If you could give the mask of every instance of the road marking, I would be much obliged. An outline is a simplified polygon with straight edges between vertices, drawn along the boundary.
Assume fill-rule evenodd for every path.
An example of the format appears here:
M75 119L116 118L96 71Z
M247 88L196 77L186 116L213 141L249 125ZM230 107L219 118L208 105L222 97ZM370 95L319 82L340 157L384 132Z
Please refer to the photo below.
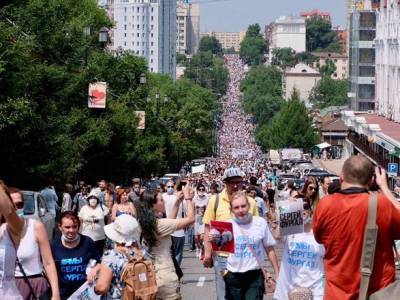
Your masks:
M201 278L200 276L197 284L198 287L202 287L204 284L206 277L202 276Z

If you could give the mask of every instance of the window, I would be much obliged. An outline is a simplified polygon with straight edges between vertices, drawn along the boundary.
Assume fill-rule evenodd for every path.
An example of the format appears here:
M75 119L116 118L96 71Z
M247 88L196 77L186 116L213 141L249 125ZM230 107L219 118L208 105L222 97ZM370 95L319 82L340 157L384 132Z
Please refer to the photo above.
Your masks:
M125 23L124 28L126 31L127 29L127 25Z
M151 42L151 46L154 46L154 44L155 43Z
M140 29L140 25L138 23L137 25L137 29L139 30Z
M124 33L124 37L127 37L127 35L128 34Z

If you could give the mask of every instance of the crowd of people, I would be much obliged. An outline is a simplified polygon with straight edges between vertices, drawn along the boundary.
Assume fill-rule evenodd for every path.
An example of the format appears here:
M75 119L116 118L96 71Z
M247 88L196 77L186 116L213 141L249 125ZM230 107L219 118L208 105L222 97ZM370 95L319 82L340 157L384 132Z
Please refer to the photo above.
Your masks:
M359 294L371 295L385 288L395 280L395 252L392 247L394 240L400 240L400 206L388 188L385 171L374 167L365 156L351 156L344 164L340 181L333 182L328 178L305 177L303 186L289 180L280 192L276 180L283 171L274 166L263 156L253 137L253 125L241 109L239 85L245 74L244 65L237 55L226 55L225 59L230 75L229 89L222 100L224 108L218 135L220 155L205 162L205 171L194 174L189 172L178 179L171 178L168 182L158 181L154 189L139 178L133 178L130 186L116 185L103 179L91 187L81 180L76 187L68 183L59 197L50 183L40 191L53 222L57 219L52 240L41 221L24 217L24 194L18 188L8 187L0 180L0 296L4 299L67 299L87 283L101 299L131 299L132 295L146 290L153 299L172 300L181 299L181 279L184 275L181 265L184 258L184 246L186 242L202 264L215 270L216 299L241 300L263 299L264 292L269 292L276 300L297 299L359 299ZM360 271L360 263L364 250L364 231L373 200L376 208L377 238L373 266L369 277ZM277 208L278 201L301 204L303 232L285 235L281 229L280 212ZM212 225L216 222L231 223L232 232L225 234L214 230ZM233 252L215 250L215 245L225 240L234 242ZM143 276L132 276L139 261ZM278 260L277 245L283 249L282 258ZM270 264L273 272L266 271L266 264Z

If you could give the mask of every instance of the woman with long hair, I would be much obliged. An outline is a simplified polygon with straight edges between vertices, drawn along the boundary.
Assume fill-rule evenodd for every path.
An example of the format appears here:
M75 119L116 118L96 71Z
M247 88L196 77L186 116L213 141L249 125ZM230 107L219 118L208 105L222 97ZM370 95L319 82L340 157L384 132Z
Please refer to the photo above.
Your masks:
M316 209L315 208L319 201L319 184L317 178L312 176L309 176L306 181L302 190L299 194L298 198L302 198L306 201L310 203L312 209Z
M24 219L24 227L20 244L17 252L17 256L19 261L15 269L16 284L20 292L25 300L35 300L38 295L44 295L51 287L52 299L59 299L59 290L57 273L53 257L51 251L48 235L44 224L38 220L30 219ZM18 215L23 216L24 210L24 200L22 192L16 188L10 188L9 191L14 204L16 206ZM47 278L42 274L45 271Z
M169 219L165 218L165 208L162 194L149 191L145 191L141 197L141 204L137 208L137 218L142 230L143 243L148 247L149 254L153 257L156 271L156 277L158 288L157 299L170 300L182 299L179 290L179 280L175 270L174 264L171 255L171 245L172 243L170 235L176 230L185 228L194 223L194 207L192 201L193 195L187 186L184 190L177 193L176 201L171 214L173 218ZM187 201L187 214L185 218L175 219L182 201Z
M0 179L0 274L3 274L0 278L0 299L17 300L22 300L23 298L18 290L15 282L14 273L16 261L17 249L19 245L24 224L23 220L17 215L15 207L11 199L7 186Z

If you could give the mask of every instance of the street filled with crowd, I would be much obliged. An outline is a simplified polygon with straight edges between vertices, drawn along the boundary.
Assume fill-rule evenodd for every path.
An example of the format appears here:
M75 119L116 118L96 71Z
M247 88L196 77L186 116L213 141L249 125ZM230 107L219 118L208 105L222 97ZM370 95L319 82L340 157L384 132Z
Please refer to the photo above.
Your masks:
M0 299L153 299L172 300L181 299L181 282L185 275L182 265L185 248L195 253L198 263L215 271L215 299L243 300L263 299L266 294L276 300L297 299L368 299L380 299L378 293L386 292L389 300L394 298L400 287L396 274L396 258L399 254L394 246L400 238L400 206L387 185L386 171L374 165L362 155L349 157L344 164L339 178L320 168L304 153L294 159L273 163L261 150L254 140L254 126L249 115L243 112L240 100L240 82L246 75L245 66L238 55L226 55L225 60L230 77L227 93L221 99L223 109L218 124L218 156L204 159L179 173L170 177L132 178L129 187L109 179L94 178L93 185L79 180L75 185L66 183L63 191L56 191L50 180L37 192L24 191L0 181ZM278 246L283 249L281 258L277 253ZM267 271L266 265L271 266L273 271Z

